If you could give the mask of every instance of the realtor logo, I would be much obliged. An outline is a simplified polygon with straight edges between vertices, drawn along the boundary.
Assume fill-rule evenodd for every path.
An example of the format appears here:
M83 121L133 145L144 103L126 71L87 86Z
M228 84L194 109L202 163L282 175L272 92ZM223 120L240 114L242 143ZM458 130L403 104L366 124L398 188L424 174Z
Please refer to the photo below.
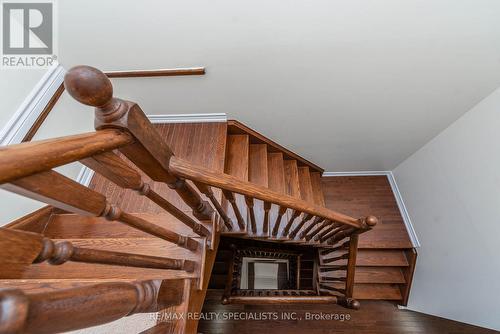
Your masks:
M36 2L26 2L4 1L2 5L2 68L42 68L51 66L56 60L54 53L54 4L52 1Z

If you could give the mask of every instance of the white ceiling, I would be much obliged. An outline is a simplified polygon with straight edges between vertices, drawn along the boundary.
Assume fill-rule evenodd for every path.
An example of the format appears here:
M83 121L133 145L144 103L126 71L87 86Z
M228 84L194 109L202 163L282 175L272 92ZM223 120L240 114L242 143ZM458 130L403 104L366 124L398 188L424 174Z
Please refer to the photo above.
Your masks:
M345 1L319 0L288 1L274 0L231 1L104 1L59 1L59 57L65 68L82 63L108 70L207 66L207 75L202 77L115 79L117 96L138 101L148 114L185 113L227 113L229 118L237 119L331 171L378 170L392 169L500 85L500 1L490 0Z

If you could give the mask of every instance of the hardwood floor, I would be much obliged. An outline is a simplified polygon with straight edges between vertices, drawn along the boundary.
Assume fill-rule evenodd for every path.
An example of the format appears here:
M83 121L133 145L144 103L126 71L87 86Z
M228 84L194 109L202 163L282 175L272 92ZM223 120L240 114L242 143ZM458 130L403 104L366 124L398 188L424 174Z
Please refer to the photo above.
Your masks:
M241 317L247 317L251 314L256 316L261 312L275 312L279 318L287 314L294 314L299 320L201 320L198 329L198 333L208 334L235 333L243 334L250 333L287 333L291 334L314 333L322 334L333 333L396 334L490 334L498 332L477 327L441 318L406 310L399 310L394 303L383 301L364 301L360 310L354 311L335 305L233 305L220 305L222 290L209 290L202 312L216 312L221 318L224 312L233 312ZM338 320L305 320L307 312L318 315L322 313L343 315L346 320L349 315L349 320L342 321Z

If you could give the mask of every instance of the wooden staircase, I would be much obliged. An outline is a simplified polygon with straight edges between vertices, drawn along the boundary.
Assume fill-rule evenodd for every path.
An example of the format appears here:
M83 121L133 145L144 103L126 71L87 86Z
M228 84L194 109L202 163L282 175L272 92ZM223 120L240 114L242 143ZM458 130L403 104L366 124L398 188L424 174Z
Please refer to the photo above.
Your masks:
M200 312L211 277L213 284L221 284L217 274L221 264L216 259L220 237L230 237L318 250L318 262L310 261L303 269L319 280L317 284L298 286L296 291L261 291L258 296L234 295L234 302L279 302L337 303L354 309L360 305L353 297L404 300L409 290L411 275L409 254L404 262L398 254L380 250L360 250L356 266L358 236L371 230L379 221L373 216L354 218L327 208L322 188L322 169L235 120L219 126L153 126L137 104L112 97L112 85L101 71L82 65L69 71L65 79L66 90L78 101L95 107L97 132L17 145L0 150L0 184L5 189L50 205L0 229L0 285L9 290L0 290L0 306L4 315L0 322L0 333L23 332L49 333L83 328L109 322L132 314L149 312L176 313ZM82 186L53 169L77 160L96 172L89 187ZM146 333L195 333L197 319L180 319L175 321L160 322ZM333 266L327 263L337 250L343 250L344 271L340 285L330 286L321 270ZM400 289L399 299L388 293L395 285ZM85 311L73 319L67 318L78 308ZM314 276L314 267L321 272Z

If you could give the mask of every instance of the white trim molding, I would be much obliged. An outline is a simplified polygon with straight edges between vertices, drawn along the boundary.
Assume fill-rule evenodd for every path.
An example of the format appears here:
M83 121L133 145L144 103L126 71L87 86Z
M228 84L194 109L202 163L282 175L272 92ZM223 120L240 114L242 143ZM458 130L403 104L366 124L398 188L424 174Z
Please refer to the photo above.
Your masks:
M157 115L147 115L148 119L154 124L169 123L190 123L213 122L227 122L227 115L224 113L201 113L199 114L179 114Z
M417 236L409 215L398 187L392 171L360 171L358 172L325 172L322 174L324 177L347 176L386 176L390 185L400 212L411 242L412 242L413 247L417 248L421 246Z
M23 102L11 118L3 128L0 134L0 146L20 143L24 137L38 118L64 79L65 69L60 65L55 65L50 67Z

